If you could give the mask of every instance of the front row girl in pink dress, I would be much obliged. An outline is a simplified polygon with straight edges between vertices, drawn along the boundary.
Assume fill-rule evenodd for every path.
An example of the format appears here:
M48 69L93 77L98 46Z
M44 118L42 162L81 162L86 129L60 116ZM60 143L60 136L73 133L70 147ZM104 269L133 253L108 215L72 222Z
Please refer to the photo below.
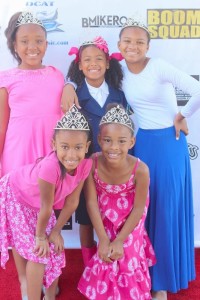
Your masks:
M27 284L27 295L22 294L22 299L35 300L41 300L42 283L47 288L44 300L55 299L55 292L58 279L61 273L61 269L65 266L64 243L61 234L61 230L63 226L77 208L79 201L79 197L84 181L90 172L92 165L92 159L85 159L85 156L88 151L90 143L90 130L89 125L82 113L74 106L63 117L56 125L53 138L53 151L43 158L39 159L33 164L26 165L2 177L0 181L0 239L1 267L5 268L6 263L9 258L8 248L13 247L19 256L15 262L18 273L18 276L26 276ZM54 209L62 209L57 221L55 216Z
M149 171L147 166L137 158L128 154L128 150L132 148L135 142L134 135L134 126L128 115L123 108L118 105L110 108L100 122L100 131L98 139L102 152L93 155L93 167L91 172L85 183L84 189L86 196L87 209L99 240L98 249L86 267L80 280L78 286L79 291L86 296L87 299L96 300L140 300L151 299L151 282L149 274L149 266L155 265L155 255L144 226L149 202Z

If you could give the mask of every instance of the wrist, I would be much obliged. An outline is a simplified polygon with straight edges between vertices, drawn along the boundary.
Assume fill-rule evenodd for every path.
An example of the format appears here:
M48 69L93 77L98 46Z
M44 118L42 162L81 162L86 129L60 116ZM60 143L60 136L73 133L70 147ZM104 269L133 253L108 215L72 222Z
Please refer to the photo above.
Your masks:
M176 116L177 121L182 121L185 117L180 113L182 112L178 112Z
M47 236L45 235L36 235L35 238L36 241L45 241L47 238Z
M99 238L99 242L110 242L110 240L107 235L105 236L97 237Z
M119 236L117 236L114 240L114 241L122 243L124 243L124 242L126 238L123 238Z
M54 227L51 231L51 233L60 234L61 232L62 227L61 229L59 228Z

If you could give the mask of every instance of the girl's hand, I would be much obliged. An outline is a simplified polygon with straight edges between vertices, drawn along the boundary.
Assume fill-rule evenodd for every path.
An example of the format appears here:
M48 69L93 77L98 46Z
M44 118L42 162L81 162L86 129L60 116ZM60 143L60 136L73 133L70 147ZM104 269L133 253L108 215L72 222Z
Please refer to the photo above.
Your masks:
M186 120L181 114L180 112L175 116L174 123L176 134L176 139L178 140L180 136L180 130L186 135L190 134L189 133L189 132Z
M112 261L109 256L110 254L110 241L108 238L106 239L99 240L98 251L98 255L101 260L105 262L112 263Z
M37 237L36 235L35 240L35 246L33 250L34 254L35 252L37 256L42 257L46 257L44 256L48 257L50 252L49 243L48 239L45 237Z
M79 104L77 95L73 86L69 83L64 86L61 99L61 108L64 114L65 113L75 104L79 109L81 108Z
M122 258L124 254L123 244L124 243L120 240L115 239L114 241L110 243L110 255L109 255L111 260L118 260Z
M56 231L52 230L49 236L49 242L54 244L54 251L59 255L63 250L64 252L64 241L62 236L61 233Z

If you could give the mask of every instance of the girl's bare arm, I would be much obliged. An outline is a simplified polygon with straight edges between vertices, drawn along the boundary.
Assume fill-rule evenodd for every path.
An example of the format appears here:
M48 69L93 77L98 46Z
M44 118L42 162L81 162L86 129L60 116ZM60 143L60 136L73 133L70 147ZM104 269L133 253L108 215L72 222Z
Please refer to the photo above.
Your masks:
M10 115L10 110L8 102L8 94L5 88L0 88L0 158L1 156L3 151L6 134L8 124Z

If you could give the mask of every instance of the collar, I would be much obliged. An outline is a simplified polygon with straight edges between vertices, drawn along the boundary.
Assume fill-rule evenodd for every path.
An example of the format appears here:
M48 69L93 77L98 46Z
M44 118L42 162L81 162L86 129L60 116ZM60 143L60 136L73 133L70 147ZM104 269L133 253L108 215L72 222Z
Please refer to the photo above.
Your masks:
M96 94L101 91L101 93L106 94L104 95L108 95L109 93L108 85L105 81L105 79L103 82L100 87L97 88L92 86L88 83L86 79L85 80L86 84L91 95L94 94L92 95Z

